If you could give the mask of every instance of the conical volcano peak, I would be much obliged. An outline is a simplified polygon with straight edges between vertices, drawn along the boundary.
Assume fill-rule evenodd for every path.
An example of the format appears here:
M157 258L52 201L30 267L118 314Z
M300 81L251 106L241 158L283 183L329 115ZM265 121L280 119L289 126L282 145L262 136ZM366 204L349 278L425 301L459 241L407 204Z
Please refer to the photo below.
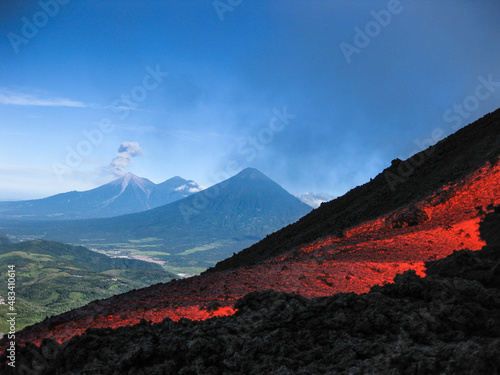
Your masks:
M115 185L122 185L120 186L125 187L130 184L134 184L142 188L146 186L147 185L152 185L153 183L149 180L145 178L140 177L130 172L127 172L127 173L114 180L110 182L110 184Z
M129 172L112 181L107 185L112 186L119 186L121 190L118 194L112 198L113 201L116 197L122 194L126 189L130 187L134 189L141 189L148 197L155 185L155 184L148 179L139 177L130 172Z
M242 179L262 179L269 180L269 178L261 172L258 170L254 168L248 167L237 174L235 177Z
M126 184L130 182L131 180L136 181L141 180L141 178L130 172L128 172L120 176L114 180L109 183L112 184L121 184L125 183Z
M130 182L130 181L134 181L134 182L140 179L139 177L130 172L127 172L126 174L121 177L123 181Z
M128 172L121 177L122 178L127 181L134 181L134 182L143 180L147 180L146 178L140 177L130 172Z
M115 177L115 179L91 190L63 193L42 199L20 202L0 202L0 219L11 217L24 217L32 219L53 220L101 218L140 212L167 204L186 197L203 189L203 187L190 180L186 180L178 176L173 177L159 184L155 184L149 179L138 176L130 172Z

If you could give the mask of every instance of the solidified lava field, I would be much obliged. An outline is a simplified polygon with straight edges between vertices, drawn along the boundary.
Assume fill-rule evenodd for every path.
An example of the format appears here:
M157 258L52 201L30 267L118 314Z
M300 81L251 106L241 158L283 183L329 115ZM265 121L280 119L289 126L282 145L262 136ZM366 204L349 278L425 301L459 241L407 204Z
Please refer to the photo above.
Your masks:
M500 208L495 213L487 214L480 231L489 244L479 251L460 250L445 258L425 263L427 275L424 279L411 270L396 276L394 283L372 287L367 294L339 293L332 296L308 299L300 295L274 291L251 292L237 301L234 315L197 321L181 319L177 322L167 318L156 324L142 319L137 325L118 328L90 329L62 344L45 339L39 347L31 343L18 349L19 367L25 373L48 374L182 374L367 374L498 374L500 370L500 245L491 241L500 231ZM5 363L4 355L0 369L7 374L12 373Z
M234 302L249 292L268 290L297 293L307 298L327 296L340 292L366 293L373 286L392 282L396 275L412 268L421 276L425 275L424 262L445 257L457 249L479 250L485 243L479 236L479 222L494 205L500 204L500 166L487 164L457 184L447 186L420 201L345 231L341 236L330 236L300 247L256 265L216 272L133 291L101 301L96 301L83 307L55 317L21 331L20 343L30 341L39 344L43 338L52 338L62 342L91 328L115 328L135 324L144 319L157 323L167 317L176 321L182 318L201 320L216 316L230 315L234 313ZM412 221L415 216L420 217L418 222Z
M391 191L385 182L384 171L370 182L319 208L300 220L198 276L128 292L47 319L18 333L19 355L29 363L40 363L41 373L70 373L77 368L100 374L144 373L215 374L248 373L337 373L349 368L349 373L461 373L498 373L500 353L499 239L500 171L500 138L498 134L500 114L498 110L435 145L432 154L397 191ZM388 170L396 170L401 161L395 161ZM92 359L87 365L83 364L83 358ZM111 363L109 372L102 366Z

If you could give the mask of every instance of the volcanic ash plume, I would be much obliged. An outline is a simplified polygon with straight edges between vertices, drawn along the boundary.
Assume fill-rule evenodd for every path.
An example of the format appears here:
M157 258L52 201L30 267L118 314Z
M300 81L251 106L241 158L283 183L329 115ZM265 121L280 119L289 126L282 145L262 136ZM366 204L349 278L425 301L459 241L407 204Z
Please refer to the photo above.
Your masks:
M121 176L125 174L125 169L128 165L133 157L141 155L143 152L138 142L122 142L118 150L117 156L113 159L110 165L111 172L117 176Z

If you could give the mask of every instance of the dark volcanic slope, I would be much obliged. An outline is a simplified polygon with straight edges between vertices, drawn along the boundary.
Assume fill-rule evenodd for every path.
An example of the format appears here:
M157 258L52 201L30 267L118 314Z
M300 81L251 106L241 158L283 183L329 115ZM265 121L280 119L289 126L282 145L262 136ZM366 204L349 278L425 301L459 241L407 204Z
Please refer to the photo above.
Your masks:
M259 264L209 273L179 281L156 285L92 303L64 314L49 318L39 324L24 329L19 335L18 343L30 341L39 344L46 338L53 338L62 343L90 328L115 328L137 324L142 318L158 323L167 317L176 321L185 318L201 320L234 313L235 302L250 292L271 289L288 293L297 293L308 298L326 296L341 292L365 293L374 285L382 285L394 279L395 275L410 269L416 270L418 275L425 276L424 262L445 257L457 249L479 250L486 244L479 236L479 222L500 203L500 164L495 162L496 158L483 157L476 160L478 164L470 173L451 183L444 182L435 190L415 201L343 231L342 236L335 235L323 237L318 241L306 243ZM489 137L498 137L499 128L491 127ZM357 207L368 201L352 202ZM439 156L450 161L448 155ZM313 226L325 224L312 222Z
M290 250L305 243L309 243L326 236L341 234L344 229L352 227L364 221L372 219L431 194L444 184L462 179L486 161L496 164L500 150L500 108L446 138L435 145L419 153L404 161L398 159L394 160L391 166L378 175L371 181L350 191L346 194L332 201L325 203L298 221L269 236L254 245L219 263L207 272L211 272L255 264Z
M500 231L499 209L487 215L481 233L491 244L476 252L461 250L446 258L427 263L427 277L421 279L413 270L397 276L394 284L373 287L368 294L344 293L308 300L300 296L272 291L250 293L236 303L237 313L232 316L196 322L184 319L176 323L168 319L156 324L144 321L134 326L115 329L91 329L63 344L48 339L39 347L31 344L18 349L17 360L27 373L35 369L42 374L167 374L368 374L498 374L500 370L500 246L491 242ZM11 374L4 355L0 360L2 373Z

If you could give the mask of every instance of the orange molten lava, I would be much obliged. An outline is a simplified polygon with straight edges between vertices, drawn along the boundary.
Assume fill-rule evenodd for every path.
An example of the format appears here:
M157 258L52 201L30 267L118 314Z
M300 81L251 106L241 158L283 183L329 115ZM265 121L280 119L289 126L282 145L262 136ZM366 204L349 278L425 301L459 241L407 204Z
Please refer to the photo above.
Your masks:
M415 269L420 276L425 276L424 262L444 257L459 249L466 248L476 251L485 245L478 234L479 222L487 211L500 204L500 166L486 165L461 182L447 186L419 201L383 216L347 230L341 238L333 236L320 239L258 265L215 273L211 273L165 284L160 284L91 304L63 315L54 323L45 323L25 329L21 334L21 339L39 343L43 338L50 337L62 342L75 335L83 333L87 328L108 327L114 328L138 323L142 319L158 322L167 317L174 320L185 318L199 320L233 314L234 302L249 292L270 289L287 292L296 292L310 298L342 292L365 293L374 285L392 282L395 275L409 269ZM393 218L405 212L416 212L426 213L426 219L416 225L393 225Z

